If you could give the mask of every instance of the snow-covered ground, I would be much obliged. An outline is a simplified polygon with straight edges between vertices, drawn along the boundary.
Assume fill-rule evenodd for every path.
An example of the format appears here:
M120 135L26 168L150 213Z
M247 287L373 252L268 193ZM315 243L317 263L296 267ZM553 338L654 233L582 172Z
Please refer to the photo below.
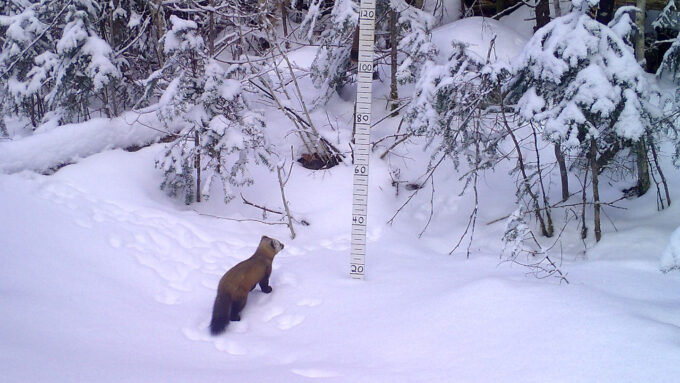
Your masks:
M447 168L436 178L435 211L427 231L418 238L430 215L430 194L422 195L400 213L393 225L386 224L409 195L402 191L397 195L389 172L398 164L406 181L420 174L424 153L407 147L388 161L379 160L380 149L371 160L367 270L365 282L348 278L351 192L351 167L345 164L317 173L295 166L286 190L293 214L311 226L295 225L298 236L292 241L287 226L225 220L213 216L277 221L274 215L263 218L258 210L236 200L225 207L217 197L191 208L169 198L159 190L161 175L153 163L164 148L158 143L137 152L111 150L92 155L47 177L12 167L12 175L0 174L0 381L5 382L260 382L274 380L281 382L639 382L673 382L680 374L680 271L660 272L660 260L673 231L680 225L679 202L661 213L655 210L653 190L641 199L620 201L625 210L605 208L604 237L599 244L579 242L572 226L565 231L561 266L570 283L532 277L524 267L500 262L502 223L486 224L512 212L514 192L505 168L490 172L480 182L480 214L470 259L463 250L447 255L464 231L471 208L471 193L459 195L463 183ZM280 240L287 246L274 260L270 295L254 289L240 321L231 323L224 334L212 338L207 330L218 280L227 269L250 255L264 233ZM330 104L328 117L320 110L313 116L334 126L323 126L325 136L346 145L352 104L338 99ZM257 183L243 193L249 200L278 209L281 205L277 175L263 170L254 175ZM281 139L287 139L286 121L271 110L266 117ZM678 169L667 169L674 201L680 201ZM399 119L390 120L373 131L374 139L393 133ZM19 141L5 144L21 152L48 150L48 146L23 146ZM384 104L375 103L375 116L385 115ZM388 87L377 85L377 101ZM59 128L43 134L60 135Z
M671 382L680 372L680 272L660 273L658 261L678 216L677 207L662 213L651 212L648 204L631 202L630 220L615 219L620 232L610 233L581 260L572 253L562 267L568 273L569 285L527 277L524 268L498 263L499 241L483 229L472 257L445 255L435 239L418 240L417 233L424 221L414 206L398 229L384 224L398 205L385 181L385 169L376 159L372 186L367 280L362 282L348 279L350 172L345 165L320 174L295 168L289 197L294 211L311 222L309 227L297 226L299 237L291 242L286 227L227 221L201 215L166 198L158 189L159 175L152 165L159 146L132 153L116 150L98 154L47 177L28 173L0 177L0 210L2 214L0 300L3 313L0 323L0 367L7 382L139 381L144 382L244 380L295 382L314 377L332 381L392 382L396 381ZM266 295L255 289L239 323L231 323L226 333L213 339L207 330L217 282L224 271L252 253L260 235L267 233L287 244L275 260L271 283L274 293ZM439 240L451 242L461 232L465 219L453 202L438 219L454 222Z

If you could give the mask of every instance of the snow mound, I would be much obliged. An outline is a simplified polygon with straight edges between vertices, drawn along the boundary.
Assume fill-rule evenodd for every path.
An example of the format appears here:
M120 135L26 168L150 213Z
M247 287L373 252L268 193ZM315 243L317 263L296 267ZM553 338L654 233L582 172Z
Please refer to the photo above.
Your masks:
M83 123L69 124L56 127L44 127L38 128L33 135L0 143L0 173L11 174L27 170L43 173L47 173L61 166L76 162L81 159L108 149L140 147L150 144L169 134L174 133L153 127L159 124L154 122L155 114L145 115L131 112L120 117L112 119L106 118L94 118Z
M446 61L453 50L451 42L455 40L463 42L469 45L469 51L475 53L482 61L486 61L491 40L496 37L495 45L490 57L491 61L501 60L509 62L513 58L522 50L528 39L500 22L492 19L480 17L471 17L456 21L435 29L432 33L432 41L440 50L439 60Z
M673 270L680 270L680 227L679 227L671 234L669 243L663 253L661 260L661 267L662 271L667 272Z

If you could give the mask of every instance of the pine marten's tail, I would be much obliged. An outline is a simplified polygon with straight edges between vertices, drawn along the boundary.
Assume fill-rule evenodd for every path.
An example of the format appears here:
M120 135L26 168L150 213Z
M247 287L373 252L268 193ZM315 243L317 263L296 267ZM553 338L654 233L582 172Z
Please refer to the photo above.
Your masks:
M210 331L213 336L223 333L230 320L231 309L232 305L231 297L228 295L223 296L220 294L218 294L215 300L213 310L212 319L210 325Z

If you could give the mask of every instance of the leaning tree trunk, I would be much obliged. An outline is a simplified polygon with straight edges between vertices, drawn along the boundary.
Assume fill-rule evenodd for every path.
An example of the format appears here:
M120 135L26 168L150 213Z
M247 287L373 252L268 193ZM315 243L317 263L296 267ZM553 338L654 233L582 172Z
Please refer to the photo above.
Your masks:
M390 37L391 50L390 57L391 66L390 105L390 110L393 111L398 108L398 93L397 74L396 76L398 62L397 61L398 27L397 18L398 20L398 13L395 9L390 9L389 21ZM395 113L391 116L395 118L398 112L394 112Z

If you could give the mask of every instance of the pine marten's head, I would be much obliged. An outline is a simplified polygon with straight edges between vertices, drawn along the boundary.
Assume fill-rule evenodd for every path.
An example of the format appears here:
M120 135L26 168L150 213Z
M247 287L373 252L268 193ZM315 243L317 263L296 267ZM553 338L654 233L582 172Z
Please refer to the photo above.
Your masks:
M258 247L258 251L262 251L272 258L279 252L284 248L284 244L277 240L266 236L262 236L260 243Z

